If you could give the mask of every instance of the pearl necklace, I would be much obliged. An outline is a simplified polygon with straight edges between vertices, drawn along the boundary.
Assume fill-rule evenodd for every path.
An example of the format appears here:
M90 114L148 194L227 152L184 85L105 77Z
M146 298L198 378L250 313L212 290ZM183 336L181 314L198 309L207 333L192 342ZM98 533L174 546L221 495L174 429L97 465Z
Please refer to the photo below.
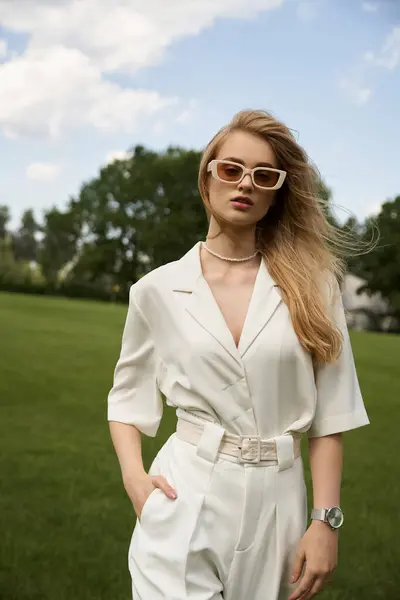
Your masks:
M233 262L241 262L248 261L254 258L259 252L259 250L257 250L250 256L242 258L225 257L220 255L213 251L207 246L205 242L202 242L202 245L208 252L216 257L226 261Z

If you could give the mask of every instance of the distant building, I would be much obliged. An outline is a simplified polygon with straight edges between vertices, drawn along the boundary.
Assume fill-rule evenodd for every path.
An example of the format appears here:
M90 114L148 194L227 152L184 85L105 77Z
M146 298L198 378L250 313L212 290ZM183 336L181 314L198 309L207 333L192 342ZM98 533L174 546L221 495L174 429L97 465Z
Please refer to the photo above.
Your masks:
M342 291L343 304L346 312L346 316L348 327L360 330L391 331L396 329L396 321L394 317L390 316L390 307L388 301L382 297L381 293L375 293L370 296L366 291L357 295L357 291L365 282L363 279L348 272L345 276L341 287Z

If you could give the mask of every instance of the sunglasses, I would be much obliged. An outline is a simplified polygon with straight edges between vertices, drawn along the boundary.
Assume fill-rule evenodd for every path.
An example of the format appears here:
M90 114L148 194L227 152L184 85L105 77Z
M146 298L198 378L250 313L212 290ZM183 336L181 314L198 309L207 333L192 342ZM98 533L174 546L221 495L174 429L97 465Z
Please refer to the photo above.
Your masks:
M253 169L249 169L238 163L227 160L213 160L208 164L207 171L211 173L214 178L222 182L236 184L240 183L247 174L250 174L254 186L261 189L268 190L275 190L281 188L286 176L286 171L268 167L257 167Z

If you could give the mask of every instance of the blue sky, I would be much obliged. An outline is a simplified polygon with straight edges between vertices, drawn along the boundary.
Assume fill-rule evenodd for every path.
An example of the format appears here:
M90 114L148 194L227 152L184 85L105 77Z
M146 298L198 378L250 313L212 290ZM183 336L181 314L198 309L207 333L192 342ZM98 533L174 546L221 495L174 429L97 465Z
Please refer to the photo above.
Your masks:
M55 205L62 208L69 197L78 194L81 183L94 177L110 157L139 143L160 150L171 144L201 149L218 129L243 107L268 109L298 132L299 139L331 188L338 218L344 219L349 211L361 220L387 199L400 194L400 177L398 141L400 136L400 13L390 0L372 2L336 0L174 0L162 4L161 0L83 0L35 1L24 0L0 1L0 121L0 151L1 157L0 202L11 206L13 227L17 226L23 210L32 206L39 221L45 208Z

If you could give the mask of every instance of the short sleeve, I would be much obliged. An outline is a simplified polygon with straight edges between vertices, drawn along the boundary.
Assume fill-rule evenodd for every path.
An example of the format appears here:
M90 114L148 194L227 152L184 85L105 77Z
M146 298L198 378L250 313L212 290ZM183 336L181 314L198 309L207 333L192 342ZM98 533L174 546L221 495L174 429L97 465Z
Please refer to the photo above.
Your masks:
M333 318L343 335L343 347L340 356L334 363L321 365L315 368L315 380L317 395L316 413L308 433L308 437L319 437L347 431L369 424L369 420L362 397L356 370L340 289L335 278L332 284L331 300L330 304L333 310Z
M130 289L129 305L122 337L121 352L114 371L113 385L108 395L108 421L116 421L133 425L143 433L154 438L156 434L162 417L163 409L162 397L157 382L157 357L149 325L136 302L134 294L134 285Z

